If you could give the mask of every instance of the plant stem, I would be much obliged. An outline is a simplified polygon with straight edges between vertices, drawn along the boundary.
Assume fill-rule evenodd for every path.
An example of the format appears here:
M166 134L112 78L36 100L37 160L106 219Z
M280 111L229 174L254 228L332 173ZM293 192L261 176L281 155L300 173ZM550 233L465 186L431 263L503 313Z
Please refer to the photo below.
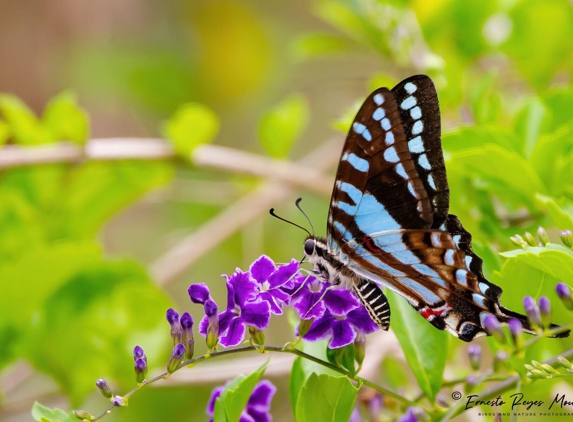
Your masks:
M393 392L375 384L361 377L355 375L353 376L347 371L330 363L297 349L287 349L277 346L264 346L264 353L285 353L292 354L319 364L327 368L346 376L350 379L363 384L385 395L393 398L407 405L415 405L413 402ZM183 361L174 372L190 365L192 366L198 363L211 359L227 355L252 351L256 351L260 353L260 349L253 345L224 350L200 356L199 357ZM164 372L143 382L124 395L123 398L127 399L136 392L146 385L152 384L169 376L168 372ZM100 420L112 411L116 406L113 405L100 415L96 417L95 421Z

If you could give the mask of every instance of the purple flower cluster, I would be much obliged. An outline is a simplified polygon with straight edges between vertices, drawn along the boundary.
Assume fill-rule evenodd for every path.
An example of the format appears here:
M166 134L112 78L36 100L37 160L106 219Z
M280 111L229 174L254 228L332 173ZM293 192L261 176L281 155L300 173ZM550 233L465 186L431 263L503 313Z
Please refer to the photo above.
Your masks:
M262 380L255 387L247 403L247 404L240 417L239 422L269 422L273 419L269 412L270 411L271 401L276 392L276 388L270 381ZM220 386L213 390L207 406L206 413L210 417L209 421L212 422L215 409L216 400L221 394L225 387L226 386Z
M248 272L244 272L239 269L231 276L225 276L228 294L226 309L215 317L218 307L211 298L209 290L205 284L192 284L188 291L192 302L204 304L206 316L200 321L199 332L209 340L209 332L217 329L218 341L223 347L236 346L243 341L247 326L251 332L267 328L272 314L281 315L285 305L291 304L298 313L303 323L297 329L297 334L309 341L314 341L331 338L329 348L338 348L353 343L355 339L378 329L369 316L365 309L351 292L324 282L311 275L303 276L299 271L299 263L294 260L287 264L278 266L264 254L252 264Z

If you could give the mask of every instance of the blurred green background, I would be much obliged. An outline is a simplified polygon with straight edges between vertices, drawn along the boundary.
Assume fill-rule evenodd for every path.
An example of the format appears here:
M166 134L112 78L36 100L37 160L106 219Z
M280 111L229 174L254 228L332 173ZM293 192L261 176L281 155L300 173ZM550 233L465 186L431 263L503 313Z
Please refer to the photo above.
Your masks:
M573 5L566 0L430 1L325 0L305 2L215 0L205 1L102 0L95 2L63 0L17 2L2 0L0 4L0 92L7 94L0 97L0 143L29 147L66 140L82 144L91 138L170 137L179 152L189 152L194 142L205 141L274 158L298 160L333 138L342 146L346 128L363 98L377 86L390 86L415 73L426 73L435 80L441 104L446 161L452 195L451 208L475 238L474 249L484 258L486 276L504 288L503 305L520 311L523 294L551 296L555 281L573 274L573 269L540 267L519 257L503 261L498 252L513 249L508 236L543 225L555 241L559 229L573 229L573 87ZM67 409L82 407L94 413L105 406L94 387L95 379L106 376L120 392L133 386L131 349L137 343L146 349L152 369L164 366L171 348L165 310L171 306L200 318L202 309L190 305L186 290L191 282L207 282L221 306L225 301L222 275L243 268L264 252L280 263L301 255L302 235L253 205L253 219L241 228L224 234L225 241L207 249L179 275L158 282L154 264L180 242L265 182L260 178L196 166L188 160L170 159L151 162L133 161L56 164L11 169L0 172L0 380L0 420L27 421L33 400ZM108 420L202 420L209 391L220 379L194 383L191 370L182 385L147 389L132 400L130 408L115 412ZM284 217L301 220L291 201L303 195L305 207L321 236L324 232L329 197L296 187L287 201L273 204ZM404 357L383 348L369 352L384 357L382 369L370 375L411 395L417 387L401 385L388 362ZM272 409L277 421L290 421L285 374L272 379L280 387ZM267 335L269 343L280 344L289 338L289 326L285 319L273 321ZM465 373L461 341L452 344L450 374ZM570 318L555 304L555 321L566 322ZM559 352L565 345L554 341L544 352ZM334 165L325 174L334 176Z

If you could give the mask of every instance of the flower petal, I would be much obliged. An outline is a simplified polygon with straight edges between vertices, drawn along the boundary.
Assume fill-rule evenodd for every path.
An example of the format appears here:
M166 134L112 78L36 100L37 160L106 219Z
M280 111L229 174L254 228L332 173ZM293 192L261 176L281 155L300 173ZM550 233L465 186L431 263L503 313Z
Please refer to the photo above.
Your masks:
M208 318L207 316L203 316L199 324L199 332L201 335L206 336L207 332L208 324L209 323Z
M346 315L352 310L357 308L360 304L357 298L349 291L345 289L341 288L332 288L326 292L323 299L326 306L334 315L341 316Z
M275 263L266 255L261 255L251 266L249 271L252 277L260 284L267 280L271 274L275 271L276 267Z
M263 411L264 410L268 411L270 408L271 401L277 389L270 381L266 380L262 380L256 385L250 398L247 404L247 410L250 408L255 407L259 410Z
M322 317L313 322L309 331L302 337L306 340L311 341L315 341L324 339L328 337L331 333L332 329L332 325L335 321L334 317L327 311L326 311Z
M299 262L293 259L289 264L282 265L277 268L268 278L270 286L274 288L283 287L283 286L287 288L292 286L294 283L294 276L297 272L299 268Z
M226 347L235 346L241 343L243 340L245 332L245 327L242 318L236 318L232 319L230 324L227 330L224 335L220 337L219 342L222 346Z
M239 422L259 422L259 421L253 418L254 417L250 415L244 411L240 414Z
M227 285L232 287L234 298L233 303L241 307L247 302L255 300L258 292L257 288L257 284L250 278L249 273L245 273L237 269L237 272L233 274L227 283Z
M332 326L332 332L333 336L331 341L329 344L329 348L337 348L345 346L352 343L356 337L356 332L352 328L350 324L347 320L336 320Z
M348 313L347 317L347 321L359 332L366 334L368 334L378 330L379 328L372 320L364 307L360 306L359 308L352 311Z
M221 394L225 387L223 386L219 386L214 389L211 393L211 395L207 405L206 413L209 417L214 415L215 404L216 400Z
M267 328L270 320L271 315L270 310L270 306L268 302L264 301L259 302L246 304L241 307L241 317L246 324L253 326L261 330Z
M299 295L297 293L296 301L294 301L293 306L298 312L301 319L320 318L324 314L325 308L324 302L320 301L321 293L311 293L305 287L300 291L306 291L306 293Z
M264 301L268 302L270 306L270 309L272 313L278 315L282 315L283 312L281 308L284 303L283 301L278 300L274 296L274 295L269 292L262 292L264 293L260 293L259 297Z
M225 334L227 330L230 326L233 320L238 318L237 314L233 312L229 311L226 311L220 314L219 315L219 331L221 334Z
M259 411L255 409L251 409L246 413L253 419L250 419L251 421L256 422L271 422L272 420L272 416L267 412L263 411ZM241 415L241 418L239 422L247 422L247 419L243 420L242 418L245 413L243 411L243 415Z

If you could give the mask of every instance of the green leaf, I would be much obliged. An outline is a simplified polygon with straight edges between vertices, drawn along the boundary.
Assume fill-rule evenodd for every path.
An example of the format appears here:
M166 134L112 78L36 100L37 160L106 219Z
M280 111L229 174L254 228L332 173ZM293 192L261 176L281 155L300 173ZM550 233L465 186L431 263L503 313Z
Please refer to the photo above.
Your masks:
M31 110L18 98L12 95L4 94L0 94L0 111L9 127L10 131L15 143L26 145L36 145L57 141L52 137L50 132L43 126Z
M299 60L307 60L318 56L341 52L345 51L352 45L348 39L335 34L325 33L308 33L294 40L290 46L291 51L294 57Z
M296 411L295 418L296 422L348 422L349 419L354 409L359 389L353 385L347 377L343 376L336 377L324 374L318 375L313 373L307 380L300 391Z
M82 145L87 141L89 130L89 118L86 112L77 105L76 97L71 92L65 91L52 99L48 104L43 113L42 122L47 129L51 132L53 138L59 141L69 141L77 144Z
M35 402L32 409L31 413L34 420L42 422L76 422L79 420L74 416L73 412L67 413L60 409L56 408L52 409L42 405L41 403Z
M238 422L242 412L245 408L254 388L261 378L268 365L269 361L247 376L241 375L237 377L227 385L221 393L220 397L216 400L214 416L214 422Z
M294 360L289 379L289 395L292 411L294 415L296 413L297 403L300 392L307 378L307 377L302 366L302 357L298 357Z
M406 300L391 291L386 292L393 314L392 328L401 346L407 361L415 376L421 389L426 397L433 401L441 387L443 372L445 367L450 334L437 329L416 312Z
M354 344L350 344L340 348L336 348L332 349L327 346L326 352L329 362L337 366L345 369L349 372L351 376L354 376L356 372L355 361L355 348Z
M10 137L10 129L8 125L5 121L0 120L0 146L4 145L8 140Z
M190 103L180 107L167 123L164 132L166 137L171 140L177 153L186 160L189 160L191 152L198 146L209 143L214 138L218 131L219 127L219 119L213 111L204 105L197 103Z
M150 368L165 364L169 347L169 338L165 331L163 317L166 309L172 305L164 293L151 282L145 269L133 262L100 262L85 265L66 279L66 283L56 291L38 308L34 309L34 317L29 321L17 351L35 367L50 375L70 397L74 406L78 406L87 394L94 391L94 380L102 376L117 380L124 389L134 382L132 350L135 344L141 345L147 353ZM70 265L61 260L54 264L63 267ZM74 256L68 251L69 258Z
M565 210L560 207L554 199L549 197L538 194L536 196L536 200L539 204L539 208L546 210L555 227L564 230L568 229L571 230L573 229L573 218L571 214Z
M264 148L271 157L278 158L285 158L308 124L309 114L308 105L304 97L297 95L291 95L263 115L259 124L259 138Z
M515 131L523 140L524 149L522 151L525 157L530 157L542 132L544 132L548 127L550 123L550 119L548 117L549 112L543 102L538 97L531 97L516 116Z
M502 257L511 258L520 263L525 264L540 270L560 280L573 280L573 251L559 244L549 244L545 247L527 247L523 249L519 249L501 253Z

